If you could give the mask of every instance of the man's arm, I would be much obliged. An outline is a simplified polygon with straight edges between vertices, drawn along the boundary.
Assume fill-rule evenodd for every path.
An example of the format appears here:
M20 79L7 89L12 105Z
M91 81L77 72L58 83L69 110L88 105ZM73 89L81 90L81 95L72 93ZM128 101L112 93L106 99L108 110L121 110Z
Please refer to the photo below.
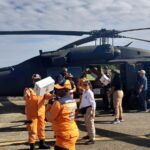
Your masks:
M25 106L25 115L27 112L26 107L26 103L28 102L25 102L31 98L30 96L31 96L30 90L27 88L25 88L24 93Z
M141 79L139 83L139 88L138 92L141 93L144 87L144 81L145 83L144 79Z
M94 95L93 93L88 93L89 100L91 104L92 108L91 114L94 119L95 117L96 104L95 100Z
M24 100L25 100L29 99L31 94L29 89L27 87L24 91Z
M61 105L59 101L55 101L52 105L50 110L51 111L47 112L47 118L49 122L53 123L58 116L61 110Z

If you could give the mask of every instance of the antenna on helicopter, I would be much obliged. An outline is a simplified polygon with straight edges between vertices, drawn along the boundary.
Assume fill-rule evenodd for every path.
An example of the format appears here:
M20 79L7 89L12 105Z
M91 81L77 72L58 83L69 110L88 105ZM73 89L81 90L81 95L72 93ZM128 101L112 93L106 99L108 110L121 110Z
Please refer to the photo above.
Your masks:
M43 52L43 51L40 49L39 52L41 56Z

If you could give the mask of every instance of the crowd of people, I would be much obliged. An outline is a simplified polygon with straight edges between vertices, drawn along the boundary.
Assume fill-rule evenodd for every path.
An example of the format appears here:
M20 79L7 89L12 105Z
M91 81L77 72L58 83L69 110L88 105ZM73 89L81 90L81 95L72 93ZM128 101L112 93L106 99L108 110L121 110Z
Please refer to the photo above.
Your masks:
M27 120L28 140L30 146L30 150L35 150L35 143L38 136L39 142L39 149L48 149L51 147L45 143L45 118L48 122L52 123L52 127L56 141L54 148L56 150L76 150L75 146L76 142L79 137L79 130L75 118L79 112L83 115L87 134L87 135L81 138L86 140L85 144L95 144L95 136L96 134L94 121L96 112L96 104L91 84L86 77L86 73L84 72L76 84L73 80L73 75L68 72L67 68L63 68L63 71L59 75L56 81L54 88L55 92L51 93L47 93L43 96L37 95L33 88L36 82L42 79L39 74L33 74L32 78L33 84L32 88L26 88L24 92L25 106L25 111ZM101 83L104 89L104 94L103 98L104 104L104 109L108 109L113 106L114 112L114 120L111 122L114 124L118 124L124 121L123 114L122 102L124 94L122 87L122 83L119 70L113 70L113 78L107 71L102 73L102 75L106 74L105 75L111 80L106 84ZM147 73L143 70L140 69L138 79L138 89L139 105L139 109L143 111L147 111L146 95L147 93L147 79L145 75ZM77 106L77 102L74 98L74 93L78 90L80 100L79 102L79 106ZM45 103L47 104L45 108Z

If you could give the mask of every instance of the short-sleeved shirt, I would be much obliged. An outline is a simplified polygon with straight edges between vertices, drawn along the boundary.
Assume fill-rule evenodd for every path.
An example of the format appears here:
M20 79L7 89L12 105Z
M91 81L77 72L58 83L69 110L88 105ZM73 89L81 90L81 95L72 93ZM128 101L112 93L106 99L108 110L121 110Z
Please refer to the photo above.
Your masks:
M96 107L96 104L94 96L94 92L93 94L92 90L89 89L83 92L83 93L81 102L79 107L80 109L86 107L91 106L95 111Z
M140 77L138 82L139 84L139 86L143 86L142 92L143 91L147 91L148 87L147 82L147 77L145 76L141 77Z

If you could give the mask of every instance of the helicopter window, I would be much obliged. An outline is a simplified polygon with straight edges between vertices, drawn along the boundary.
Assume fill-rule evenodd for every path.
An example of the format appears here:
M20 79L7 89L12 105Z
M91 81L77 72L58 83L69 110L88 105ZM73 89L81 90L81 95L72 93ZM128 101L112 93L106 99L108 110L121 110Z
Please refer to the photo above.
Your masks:
M80 67L68 67L68 71L74 75L74 76L79 78L82 74L82 68Z
M140 51L137 51L137 54L140 55L141 54Z

